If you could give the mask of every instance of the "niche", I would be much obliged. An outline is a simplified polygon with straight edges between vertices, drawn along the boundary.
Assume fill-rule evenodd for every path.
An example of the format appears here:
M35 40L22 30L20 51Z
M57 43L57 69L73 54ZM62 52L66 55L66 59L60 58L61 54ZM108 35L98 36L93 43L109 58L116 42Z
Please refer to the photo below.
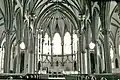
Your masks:
M118 68L119 68L119 65L117 57L115 60L115 67Z
M58 60L57 62L56 60L56 66L60 65L59 64Z
M77 64L75 60L74 62L74 69L76 72L77 69L77 65L76 67Z

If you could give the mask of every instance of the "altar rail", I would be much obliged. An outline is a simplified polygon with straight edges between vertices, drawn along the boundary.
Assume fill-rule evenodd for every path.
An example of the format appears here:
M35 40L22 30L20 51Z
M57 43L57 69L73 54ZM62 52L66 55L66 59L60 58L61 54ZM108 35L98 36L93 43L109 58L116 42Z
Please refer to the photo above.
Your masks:
M59 80L57 79L62 80L120 80L120 73L114 74L107 73L101 74L70 74L64 75L61 77L57 77L53 75L54 76L50 77L49 74L19 74L15 73L17 74L6 73L2 73L1 75L0 73L0 80L51 80L49 79L54 80Z
M65 79L68 80L120 80L120 73L113 74L109 73L106 73L102 74L83 74L75 75L77 74L73 75L75 74L69 75L65 75Z
M37 79L35 80L42 80L40 79L44 80L47 80L48 79L48 75L46 74L20 74L14 73L16 74L7 73L4 73L0 74L0 80L31 80L29 79L33 80Z

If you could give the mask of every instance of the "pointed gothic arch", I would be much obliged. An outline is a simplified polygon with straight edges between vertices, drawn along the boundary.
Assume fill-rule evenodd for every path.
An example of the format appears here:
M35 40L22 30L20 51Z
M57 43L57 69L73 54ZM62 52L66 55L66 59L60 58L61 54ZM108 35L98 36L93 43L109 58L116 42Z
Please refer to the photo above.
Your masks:
M61 42L61 38L59 33L55 33L53 39L52 44L53 42L53 54L56 55L60 55L62 52Z
M64 36L64 54L71 54L71 36L69 32L66 32Z
M45 33L43 45L43 54L48 54L49 50L48 52L49 47L48 43L49 39L49 37L47 33Z

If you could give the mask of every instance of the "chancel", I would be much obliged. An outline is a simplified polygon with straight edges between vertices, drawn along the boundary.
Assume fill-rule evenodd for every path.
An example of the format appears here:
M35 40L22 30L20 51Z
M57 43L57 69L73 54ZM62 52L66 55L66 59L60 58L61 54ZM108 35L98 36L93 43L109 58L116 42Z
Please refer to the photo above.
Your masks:
M64 80L120 80L120 5L119 1L115 1L83 0L0 0L0 79L5 80L15 80L19 79L24 80L34 79L39 80L50 80L48 79L57 80L59 79Z

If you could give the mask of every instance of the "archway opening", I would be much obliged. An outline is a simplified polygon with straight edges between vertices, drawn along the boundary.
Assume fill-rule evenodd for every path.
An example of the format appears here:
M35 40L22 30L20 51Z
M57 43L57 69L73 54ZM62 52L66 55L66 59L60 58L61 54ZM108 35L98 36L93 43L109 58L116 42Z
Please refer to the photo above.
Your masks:
M49 50L47 49L49 49L49 45L48 44L49 38L47 33L45 33L43 45L43 54L48 54Z
M92 53L90 53L90 57L91 65L91 73L95 73L95 63L94 54Z
M20 69L20 73L23 73L24 69L24 52L22 52L21 55L21 60Z
M69 32L66 32L64 38L64 54L71 54L71 37Z
M62 52L61 42L61 38L59 33L55 33L53 40L53 54L56 55L60 55Z

